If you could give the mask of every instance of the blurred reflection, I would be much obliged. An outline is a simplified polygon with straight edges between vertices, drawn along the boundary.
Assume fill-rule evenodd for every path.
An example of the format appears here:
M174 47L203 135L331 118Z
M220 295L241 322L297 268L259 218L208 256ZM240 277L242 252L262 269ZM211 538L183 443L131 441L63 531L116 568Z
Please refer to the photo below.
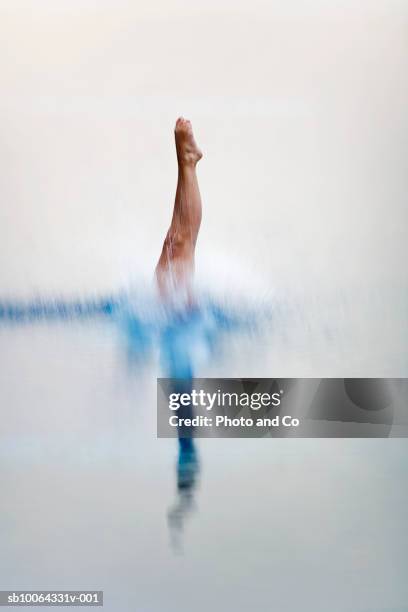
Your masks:
M128 312L123 321L127 339L133 359L145 360L151 348L158 345L161 375L174 380L173 393L191 393L195 371L220 351L221 340L225 332L232 332L236 330L248 330L255 320L246 313L240 316L208 300L204 300L192 306L188 306L164 308L156 305L141 315L134 308ZM178 428L178 453L176 487L176 500L169 510L168 519L172 542L175 550L182 551L182 533L186 519L195 507L194 495L197 488L199 468L193 428L184 426ZM179 410L179 417L192 419L194 416L192 406L182 406Z
M185 522L188 517L195 509L195 502L194 495L198 479L199 466L195 444L193 438L179 438L179 454L177 466L177 498L174 504L170 508L168 514L168 522L170 530L171 542L173 547L176 552L182 552L183 548L182 543L182 535Z
M193 358L199 344L208 342L204 333L202 318L198 309L190 309L173 317L164 328L161 337L160 346L162 366L167 376L176 379L172 391L176 393L190 393L192 389L193 373ZM199 466L196 447L193 437L194 433L193 428L184 425L178 427L178 438L179 452L177 466L177 499L168 512L168 522L173 550L181 553L183 549L182 538L183 531L186 520L195 508L195 500L194 495L197 485ZM192 419L194 415L192 406L180 406L179 416L184 419Z

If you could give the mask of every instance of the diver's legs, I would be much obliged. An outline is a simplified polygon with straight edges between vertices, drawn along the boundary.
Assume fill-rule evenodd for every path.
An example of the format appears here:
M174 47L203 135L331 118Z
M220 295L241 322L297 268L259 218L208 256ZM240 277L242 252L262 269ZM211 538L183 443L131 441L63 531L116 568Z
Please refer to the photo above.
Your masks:
M178 166L178 179L173 214L170 227L167 233L156 269L156 276L160 292L164 298L173 289L176 293L181 289L190 293L190 288L194 267L194 252L201 221L201 199L196 172L196 164L201 159L202 154L194 139L191 123L180 117L175 124L175 138Z

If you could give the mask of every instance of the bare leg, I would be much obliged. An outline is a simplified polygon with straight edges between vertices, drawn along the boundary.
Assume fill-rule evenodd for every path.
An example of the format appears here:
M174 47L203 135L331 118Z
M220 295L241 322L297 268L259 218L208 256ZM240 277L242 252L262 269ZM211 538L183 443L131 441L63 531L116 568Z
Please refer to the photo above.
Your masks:
M194 269L194 252L201 221L201 200L196 172L196 164L201 159L202 154L194 139L191 123L180 117L175 124L175 137L178 165L178 179L173 214L170 227L167 233L156 269L156 277L160 293L163 298L169 298L173 292L176 296L184 296L191 301L192 281Z

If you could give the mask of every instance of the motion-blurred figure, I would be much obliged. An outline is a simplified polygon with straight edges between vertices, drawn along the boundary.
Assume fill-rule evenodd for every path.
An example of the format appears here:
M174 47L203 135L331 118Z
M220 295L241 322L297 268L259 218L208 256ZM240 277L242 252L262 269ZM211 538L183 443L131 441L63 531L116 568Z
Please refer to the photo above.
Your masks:
M175 128L175 138L178 166L178 179L172 219L156 269L156 277L161 299L176 309L174 320L163 330L161 342L162 360L167 376L175 379L175 393L191 390L193 374L190 340L194 337L195 328L201 324L194 301L193 290L194 256L196 243L201 222L202 210L201 200L196 172L196 164L203 156L195 141L190 121L178 118ZM178 428L179 454L177 469L177 481L178 499L169 513L169 523L176 540L182 530L185 516L193 508L193 492L197 481L198 461L191 428ZM182 417L193 417L191 407L184 407ZM174 545L180 546L175 540Z

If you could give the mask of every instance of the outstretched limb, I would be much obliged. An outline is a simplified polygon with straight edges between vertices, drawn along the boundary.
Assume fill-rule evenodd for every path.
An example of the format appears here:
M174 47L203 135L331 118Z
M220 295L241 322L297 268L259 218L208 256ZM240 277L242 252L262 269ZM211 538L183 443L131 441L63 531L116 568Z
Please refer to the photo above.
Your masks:
M180 118L176 121L175 132L175 140L178 164L178 179L173 213L170 227L167 233L156 269L156 277L160 293L163 298L171 297L172 292L175 296L185 295L191 301L192 283L194 268L194 251L201 222L202 210L201 199L196 172L196 164L201 159L202 154L195 141L190 121Z

